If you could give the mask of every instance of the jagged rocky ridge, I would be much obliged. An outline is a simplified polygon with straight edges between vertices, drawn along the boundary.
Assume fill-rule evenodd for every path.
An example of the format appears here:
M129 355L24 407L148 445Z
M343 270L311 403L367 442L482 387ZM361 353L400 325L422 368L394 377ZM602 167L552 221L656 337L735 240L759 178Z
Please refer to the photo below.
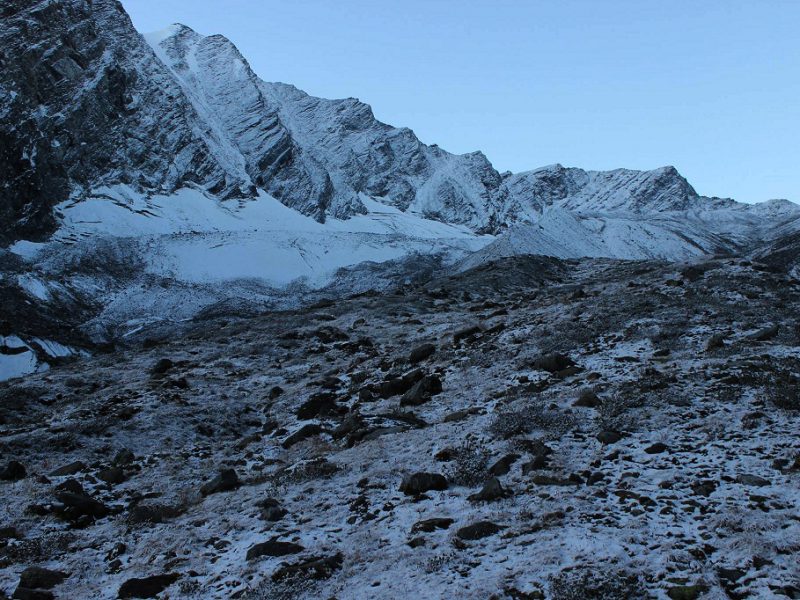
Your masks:
M499 174L481 152L458 156L420 142L410 129L392 127L376 120L369 106L354 99L326 100L309 96L290 85L262 82L233 44L221 35L201 36L182 24L142 38L116 0L37 2L15 0L5 3L0 31L2 62L0 109L4 158L0 222L4 239L39 238L54 230L53 205L66 199L87 197L109 185L126 184L143 194L166 193L194 185L220 199L253 198L259 188L289 206L322 222L328 217L345 218L368 211L361 198L368 197L383 204L482 232L497 232L514 223L538 221L542 212L553 205L577 213L591 212L648 214L700 210L750 210L729 200L700 197L674 168L640 171L589 172L557 166L519 174Z

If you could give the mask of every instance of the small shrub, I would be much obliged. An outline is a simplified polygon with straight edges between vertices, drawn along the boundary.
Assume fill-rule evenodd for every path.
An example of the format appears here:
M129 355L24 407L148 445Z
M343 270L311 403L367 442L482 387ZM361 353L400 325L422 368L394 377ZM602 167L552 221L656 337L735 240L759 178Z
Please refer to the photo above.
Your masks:
M788 378L776 378L777 380L772 386L767 389L767 397L771 404L782 410L796 411L800 411L800 384Z
M444 569L455 561L456 557L455 553L453 551L435 555L427 559L423 565L423 569L426 573L430 574L442 571Z
M548 409L541 403L535 403L518 410L505 411L498 414L490 427L490 433L503 439L508 439L529 433L535 430L543 430L557 434L566 433L574 424L575 416L553 409Z
M445 475L448 481L455 485L470 487L482 485L488 477L488 464L491 454L487 449L474 440L468 440L453 450L454 459Z
M583 569L579 571L565 571L556 576L550 578L550 599L555 600L639 600L649 597L640 579L637 575L618 570L610 570L601 566L596 569Z
M635 403L618 394L613 395L608 395L601 398L597 408L597 413L595 417L595 423L598 430L605 431L623 431L632 429L635 423L631 410L635 405Z
M313 593L317 587L316 583L308 581L307 578L299 576L283 577L278 581L273 581L267 580L263 582L254 589L246 591L242 596L243 600L298 600L305 597L309 598L320 597L318 594Z

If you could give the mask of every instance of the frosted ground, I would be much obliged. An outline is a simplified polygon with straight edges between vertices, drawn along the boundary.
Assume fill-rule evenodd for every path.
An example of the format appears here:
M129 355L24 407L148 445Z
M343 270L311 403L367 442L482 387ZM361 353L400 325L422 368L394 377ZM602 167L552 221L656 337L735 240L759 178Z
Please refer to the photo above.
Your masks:
M155 580L166 597L195 598L445 597L490 598L796 598L800 593L797 553L800 549L797 348L798 281L740 259L712 260L692 265L517 258L434 281L256 317L209 318L189 323L184 337L64 365L3 386L1 451L5 461L20 461L26 476L4 483L3 541L0 550L0 590L13 593L23 569L33 563L66 574L55 596L108 598Z

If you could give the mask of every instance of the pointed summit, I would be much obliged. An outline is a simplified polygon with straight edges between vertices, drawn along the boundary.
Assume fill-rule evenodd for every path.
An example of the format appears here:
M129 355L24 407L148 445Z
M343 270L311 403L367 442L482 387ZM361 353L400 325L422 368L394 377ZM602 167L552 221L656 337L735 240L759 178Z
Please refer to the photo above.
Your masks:
M175 23L161 30L141 34L151 46L157 45L168 38L183 36L188 34L199 35L198 33L191 28L181 23Z

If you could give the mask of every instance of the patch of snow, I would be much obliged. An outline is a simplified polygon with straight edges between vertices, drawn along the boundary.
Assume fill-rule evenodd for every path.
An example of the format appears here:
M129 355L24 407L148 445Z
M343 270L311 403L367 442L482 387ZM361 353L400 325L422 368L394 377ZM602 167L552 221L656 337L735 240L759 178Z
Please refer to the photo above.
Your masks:
M13 244L8 248L10 252L27 260L34 260L37 256L47 245L46 243L34 242L23 240L19 240Z
M24 274L17 277L17 284L30 295L42 301L48 301L51 297L48 289L44 282L32 275L28 274Z
M4 381L10 379L24 376L39 371L48 369L46 364L39 365L35 352L22 340L17 336L11 335L9 336L0 336L0 381Z
M33 338L33 342L37 343L50 357L55 358L67 357L75 354L75 351L71 348L54 341L37 338Z
M183 189L172 195L147 198L122 186L98 190L95 196L84 201L61 203L62 225L53 237L54 242L69 244L83 239L100 237L137 238L146 249L147 272L193 283L211 283L237 279L262 279L273 285L285 285L297 279L304 279L312 285L322 285L340 268L367 261L380 262L401 258L413 253L452 253L462 256L492 242L493 236L478 236L465 227L446 224L386 206L364 196L369 213L346 220L329 219L324 225L288 207L262 191L256 200L221 202L194 189Z

